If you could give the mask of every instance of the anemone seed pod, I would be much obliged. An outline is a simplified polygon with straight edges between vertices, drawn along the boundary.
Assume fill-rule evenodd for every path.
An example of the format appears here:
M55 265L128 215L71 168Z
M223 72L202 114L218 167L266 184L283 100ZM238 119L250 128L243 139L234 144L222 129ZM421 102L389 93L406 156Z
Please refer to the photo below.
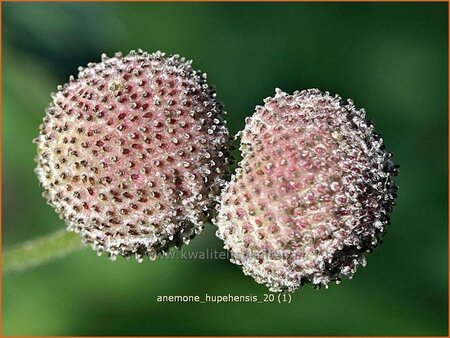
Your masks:
M214 206L221 187L228 176L229 136L223 117L223 106L215 100L215 90L206 83L206 75L192 69L191 62L177 55L168 56L160 52L149 54L140 50L124 56L120 53L110 58L103 54L101 63L91 63L85 68L80 67L78 78L70 77L69 83L59 86L47 111L36 140L38 148L36 173L44 190L44 196L68 226L68 230L78 232L82 239L100 253L104 252L113 259L118 255L128 256L135 255L139 261L145 256L155 257L172 246L185 243L202 230L203 223L210 218L209 213Z
M332 281L338 282L344 277L351 277L359 265L365 265L365 254L381 243L398 188L392 180L398 169L390 160L391 154L385 151L383 141L374 131L373 125L365 121L365 110L356 108L351 100L345 101L338 96L331 96L316 89L306 90L289 95L277 89L275 97L265 99L265 105L256 107L255 113L247 119L245 128L241 134L241 150L243 158L235 174L223 192L215 221L218 227L217 236L224 241L225 248L229 250L234 263L242 266L244 273L251 276L259 283L264 283L273 291L293 291L303 284L311 283L318 287L327 285Z

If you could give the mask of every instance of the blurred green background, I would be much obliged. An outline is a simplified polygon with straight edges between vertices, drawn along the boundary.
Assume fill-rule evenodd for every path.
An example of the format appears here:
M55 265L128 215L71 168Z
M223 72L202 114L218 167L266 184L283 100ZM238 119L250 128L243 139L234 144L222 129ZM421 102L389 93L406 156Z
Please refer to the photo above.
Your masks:
M235 133L243 127L244 120L265 97L273 95L275 86L289 92L315 87L355 99L357 106L365 108L401 167L397 181L400 187L398 203L384 244L368 257L368 267L360 269L352 280L319 291L307 286L292 295L292 304L176 304L155 302L158 295L264 295L268 290L242 274L239 268L224 260L168 260L138 263L121 259L111 262L88 249L24 273L4 274L3 279L3 335L447 335L447 102L448 96L447 3L172 3L3 3L3 249L62 228L64 224L44 201L33 170L35 150L32 140L36 135L51 93L82 65L99 60L101 54L140 48L149 51L161 50L193 58L195 67L207 72L209 81L217 86L219 99L226 103L230 131ZM215 227L210 225L185 250L221 250L222 244L214 235Z

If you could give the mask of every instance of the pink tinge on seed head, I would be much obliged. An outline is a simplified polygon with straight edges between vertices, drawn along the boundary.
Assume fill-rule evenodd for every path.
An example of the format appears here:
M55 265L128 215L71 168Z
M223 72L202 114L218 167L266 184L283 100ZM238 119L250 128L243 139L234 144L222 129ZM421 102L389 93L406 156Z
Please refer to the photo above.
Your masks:
M48 202L66 222L69 230L78 232L84 241L100 253L105 252L111 257L135 255L139 259L145 256L155 257L173 245L180 245L199 233L213 206L228 174L229 136L223 118L223 106L215 100L215 90L206 83L206 75L192 69L191 62L176 55L168 57L162 52L151 53L130 51L127 57L118 52L112 59L103 54L101 63L90 63L87 68L80 67L77 79L71 77L69 83L58 87L35 142L38 146L37 167L36 171Z
M351 277L358 265L365 265L364 253L378 245L389 221L388 215L394 204L397 188L391 178L397 173L397 166L390 161L391 154L384 150L383 141L373 130L373 126L365 121L365 111L356 109L351 100L344 101L338 96L332 96L314 89L288 95L277 88L275 98L266 98L264 106L257 106L255 114L247 119L245 128L241 135L241 150L243 158L231 181L223 191L215 222L218 227L217 236L223 240L232 257L232 261L242 266L244 273L253 277L257 282L266 284L272 291L292 291L305 283L327 286L330 281L338 282L345 276Z

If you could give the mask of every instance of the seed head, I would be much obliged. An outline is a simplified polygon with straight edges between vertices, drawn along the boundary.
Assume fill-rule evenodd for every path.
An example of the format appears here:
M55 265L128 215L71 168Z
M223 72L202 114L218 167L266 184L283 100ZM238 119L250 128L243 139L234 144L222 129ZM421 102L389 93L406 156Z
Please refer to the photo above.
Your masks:
M233 262L242 266L244 273L251 276L259 283L264 283L273 291L292 291L305 283L312 283L316 286L327 286L330 281L339 282L344 276L351 277L358 266L365 264L364 254L380 244L396 195L396 187L392 179L398 168L390 160L391 154L384 150L383 141L374 131L373 125L365 121L365 111L356 109L353 102L313 89L288 95L277 88L275 98L266 98L264 107L258 106L253 116L247 119L245 128L241 135L241 149L243 158L235 174L223 192L216 222L218 226L217 234L231 253Z
M85 68L80 67L77 79L71 77L69 83L59 86L47 111L36 142L38 149L36 173L44 190L43 194L72 231L79 233L83 240L100 253L105 252L111 257L135 255L140 260L144 255L153 258L173 245L186 243L201 230L228 174L228 132L223 119L223 107L215 99L215 90L206 83L206 75L192 69L191 62L177 55L167 57L161 52L151 53L130 51L127 57L118 52L112 59L103 54L101 63L91 63Z

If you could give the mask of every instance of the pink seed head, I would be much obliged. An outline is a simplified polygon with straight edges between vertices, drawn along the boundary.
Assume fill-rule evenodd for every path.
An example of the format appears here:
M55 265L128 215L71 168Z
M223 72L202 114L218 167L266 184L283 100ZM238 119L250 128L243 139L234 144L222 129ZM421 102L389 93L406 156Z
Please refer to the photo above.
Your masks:
M83 240L100 253L105 252L111 257L135 255L139 260L146 256L153 258L173 245L179 246L200 232L228 174L228 153L229 135L223 119L223 107L215 99L215 90L206 83L206 75L192 69L191 62L176 55L167 57L161 52L151 53L130 51L127 57L118 52L112 59L103 54L101 63L90 63L87 68L80 67L77 80L71 77L69 83L59 86L48 109L36 141L38 150L36 171L48 202L68 225L68 229L79 233Z
M379 244L389 221L388 215L394 204L397 189L392 178L397 173L397 166L390 161L391 154L384 150L383 141L373 130L373 126L365 121L365 111L356 109L351 100L346 101L315 89L307 90L288 95L277 88L275 98L266 98L264 107L258 106L253 116L247 119L245 128L241 135L241 148L243 159L231 181L223 191L216 221L218 228L217 234L231 253L233 261L242 266L244 273L253 277L257 282L266 284L272 291L292 291L305 283L312 283L316 286L327 286L330 281L339 282L344 276L351 277L358 265L365 265L364 254Z

